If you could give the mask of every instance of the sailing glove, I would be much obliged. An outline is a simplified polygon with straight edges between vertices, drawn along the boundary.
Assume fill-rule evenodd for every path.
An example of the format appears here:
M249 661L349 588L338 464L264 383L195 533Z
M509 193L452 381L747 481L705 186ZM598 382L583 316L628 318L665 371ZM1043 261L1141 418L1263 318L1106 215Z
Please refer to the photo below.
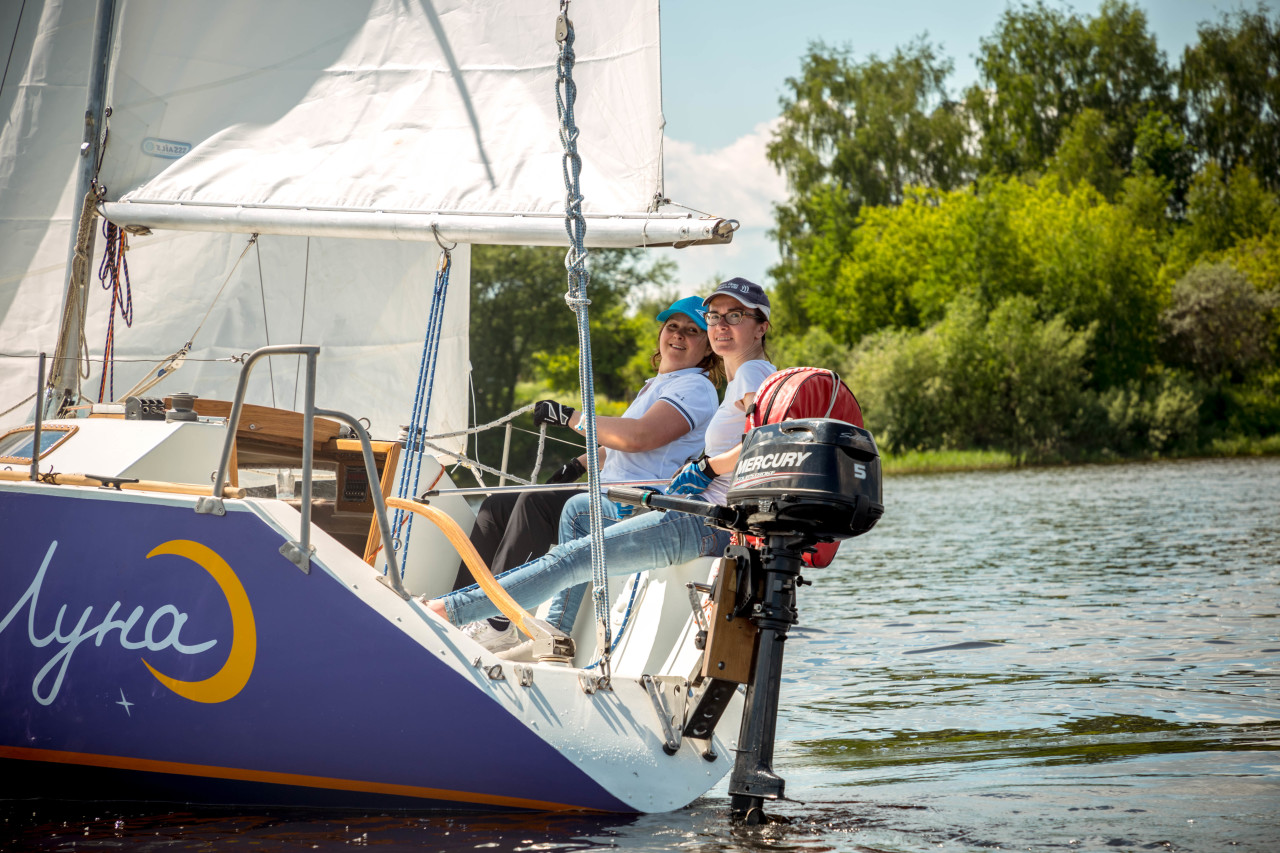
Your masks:
M704 455L697 460L688 463L674 475L667 490L667 494L691 496L701 494L711 483L717 475L712 471L707 457Z
M553 400L539 400L535 405L533 419L535 425L547 424L561 426L568 426L576 410L569 406L561 404Z
M573 457L556 471L548 478L547 483L552 484L563 484L575 482L586 472L585 466L581 463L577 457Z

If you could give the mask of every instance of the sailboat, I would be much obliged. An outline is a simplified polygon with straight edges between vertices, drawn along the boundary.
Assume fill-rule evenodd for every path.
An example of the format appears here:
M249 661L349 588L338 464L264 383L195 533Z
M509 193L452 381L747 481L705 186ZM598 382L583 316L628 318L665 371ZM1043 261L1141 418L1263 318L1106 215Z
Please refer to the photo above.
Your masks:
M734 616L727 561L706 559L634 577L563 636L522 610L511 615L539 644L535 661L503 661L427 611L424 601L449 589L473 516L447 470L466 454L469 246L482 243L572 246L566 215L581 181L577 248L714 244L731 241L734 222L669 205L664 195L657 0L574 0L572 7L518 0L229 0L215 4L166 0L43 0L0 12L10 51L0 108L9 118L0 140L0 562L0 753L7 795L420 809L514 809L658 812L682 807L715 786L747 752L756 762L734 776L755 800L781 794L770 767L777 674L744 748L761 630ZM598 117L578 137L572 100ZM293 472L265 485L251 478L262 470ZM721 610L734 632L707 624Z

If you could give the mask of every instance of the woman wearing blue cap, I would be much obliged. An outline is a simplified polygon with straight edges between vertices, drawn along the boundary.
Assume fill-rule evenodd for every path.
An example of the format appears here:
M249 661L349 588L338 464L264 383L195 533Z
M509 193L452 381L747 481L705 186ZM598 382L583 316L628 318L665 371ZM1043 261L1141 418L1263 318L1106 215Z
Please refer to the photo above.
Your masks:
M657 374L648 380L621 417L596 416L596 436L601 448L601 482L619 483L667 479L689 459L697 457L704 448L704 433L719 403L715 386L724 379L722 360L709 348L705 310L701 299L692 295L678 300L655 318L662 324L651 362ZM496 494L482 503L470 539L495 575L545 553L557 542L562 508L580 489ZM516 644L520 637L504 618L493 618L470 625L468 633L490 649L499 650ZM549 399L536 402L533 422L585 430L583 415L572 408ZM586 454L570 460L549 478L550 483L572 483L585 473ZM455 588L465 587L473 581L465 563L459 567ZM617 518L616 508L610 503L605 513L610 522Z
M705 434L705 455L678 470L669 484L668 493L695 496L723 505L741 444L747 411L760 385L774 370L765 348L770 312L769 298L758 285L739 277L721 283L703 303L711 349L722 357L729 382L724 399L712 417ZM621 575L683 563L700 556L719 556L729 541L729 533L705 523L703 517L679 512L651 512L616 521L604 533L605 559L608 575ZM561 542L544 556L504 573L498 580L518 604L529 609L566 589L591 580L590 538L582 534L584 526L572 500L562 515ZM472 586L428 602L428 608L459 626L494 615L498 610L479 587ZM555 622L571 626L576 605L561 613ZM508 646L504 645L486 647L499 652Z

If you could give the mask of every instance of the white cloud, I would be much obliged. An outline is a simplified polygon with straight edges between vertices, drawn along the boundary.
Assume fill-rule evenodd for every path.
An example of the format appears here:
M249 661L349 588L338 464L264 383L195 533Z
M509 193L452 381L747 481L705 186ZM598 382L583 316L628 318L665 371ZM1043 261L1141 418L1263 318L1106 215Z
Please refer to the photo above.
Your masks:
M674 202L717 215L737 219L745 228L762 229L772 226L772 204L786 198L785 181L767 160L765 152L778 118L758 125L751 131L722 149L700 150L694 144L668 138L664 142L665 192Z
M766 159L765 151L777 119L757 124L752 131L720 149L701 150L693 144L669 138L664 142L665 193L674 203L739 221L742 225L728 246L692 247L679 250L665 250L678 265L681 291L700 288L713 280L742 276L768 286L765 271L779 260L776 245L765 233L773 224L772 205L786 199L786 183Z

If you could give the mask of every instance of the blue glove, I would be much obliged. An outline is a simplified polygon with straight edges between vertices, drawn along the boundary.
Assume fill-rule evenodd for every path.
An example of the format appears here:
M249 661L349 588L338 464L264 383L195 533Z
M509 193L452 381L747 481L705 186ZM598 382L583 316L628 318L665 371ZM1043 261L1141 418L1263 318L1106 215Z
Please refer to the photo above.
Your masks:
M667 494L692 496L700 494L709 486L716 476L710 466L709 461L705 455L697 460L688 463L674 475L667 490Z

